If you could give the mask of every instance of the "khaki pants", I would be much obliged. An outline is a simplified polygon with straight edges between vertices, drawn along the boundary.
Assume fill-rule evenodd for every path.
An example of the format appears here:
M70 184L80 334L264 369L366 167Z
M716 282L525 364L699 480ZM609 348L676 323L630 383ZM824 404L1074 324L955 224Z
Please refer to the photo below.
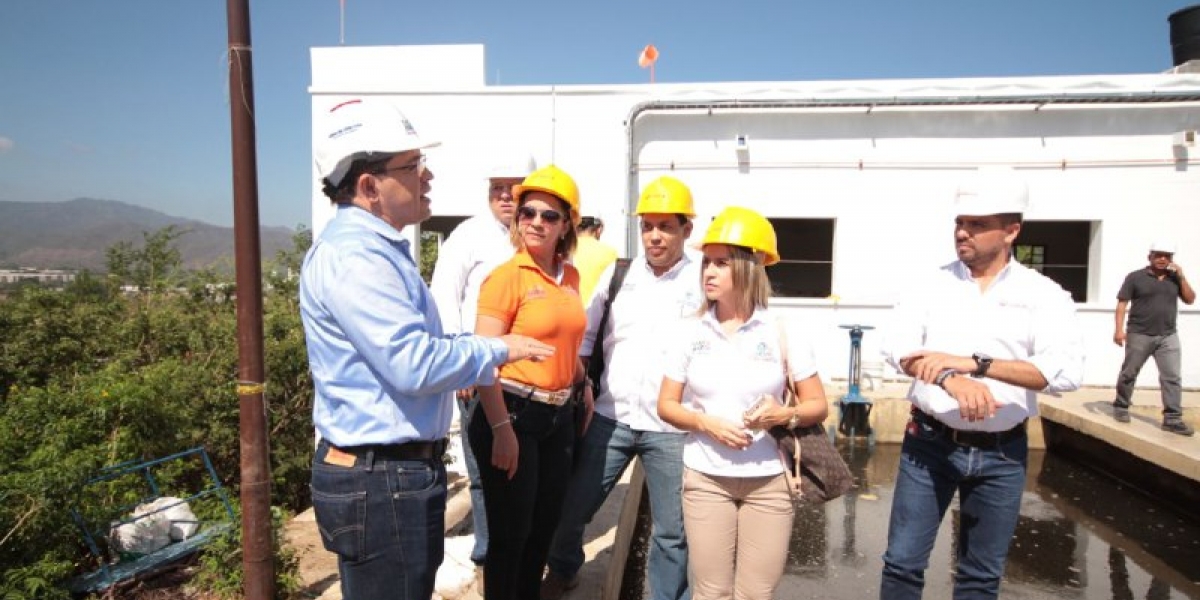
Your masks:
M793 503L783 475L749 478L712 476L685 468L682 497L683 511L692 577L693 600L735 599L740 600L770 600L784 572L794 517Z

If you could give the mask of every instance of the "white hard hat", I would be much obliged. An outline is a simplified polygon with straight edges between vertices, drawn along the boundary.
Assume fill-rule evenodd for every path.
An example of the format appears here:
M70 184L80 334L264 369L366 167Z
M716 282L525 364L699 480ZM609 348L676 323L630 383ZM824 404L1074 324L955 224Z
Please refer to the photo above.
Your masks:
M537 164L532 154L522 156L521 154L510 154L501 159L491 170L488 175L489 179L496 178L519 178L523 179L533 172L537 170Z
M956 191L955 206L956 214L967 216L982 216L1026 212L1029 204L1028 186L1019 179L1010 167L981 167L971 176L961 182Z
M384 155L437 146L439 142L423 140L400 110L387 101L374 98L361 98L343 102L331 108L315 125L315 161L319 174L333 186L338 186L347 173L353 161L376 153Z
M1170 254L1175 254L1177 248L1176 243L1172 240L1160 238L1153 241L1150 246L1149 251L1152 252L1160 252Z

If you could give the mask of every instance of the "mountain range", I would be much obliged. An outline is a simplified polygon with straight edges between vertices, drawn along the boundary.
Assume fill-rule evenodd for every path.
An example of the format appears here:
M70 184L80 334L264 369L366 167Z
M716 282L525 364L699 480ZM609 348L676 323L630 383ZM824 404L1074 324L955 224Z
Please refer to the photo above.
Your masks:
M175 242L180 251L184 265L189 268L226 267L232 270L234 252L233 229L173 216L157 211L117 201L86 198L60 202L26 202L0 201L0 268L85 269L100 272L105 269L107 249L123 240L140 247L144 235L174 224L184 233ZM294 231L283 227L261 227L260 242L262 257L272 259L278 250L291 248Z

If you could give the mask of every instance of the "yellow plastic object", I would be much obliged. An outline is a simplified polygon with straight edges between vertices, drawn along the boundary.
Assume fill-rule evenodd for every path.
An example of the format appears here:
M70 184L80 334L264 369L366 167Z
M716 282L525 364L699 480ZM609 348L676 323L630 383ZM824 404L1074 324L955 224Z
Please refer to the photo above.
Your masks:
M779 261L776 232L770 222L758 212L744 207L730 206L721 211L710 224L703 239L703 244L728 244L749 248L764 255L764 266L771 266Z
M695 217L692 194L687 186L677 179L667 176L662 176L649 183L642 192L635 211L636 215L649 214L681 214L690 217Z
M540 191L551 194L567 203L571 211L571 215L574 225L578 226L582 217L579 191L574 179L564 171L552 164L535 171L526 177L520 185L513 186L512 194L519 204L525 194L532 191Z

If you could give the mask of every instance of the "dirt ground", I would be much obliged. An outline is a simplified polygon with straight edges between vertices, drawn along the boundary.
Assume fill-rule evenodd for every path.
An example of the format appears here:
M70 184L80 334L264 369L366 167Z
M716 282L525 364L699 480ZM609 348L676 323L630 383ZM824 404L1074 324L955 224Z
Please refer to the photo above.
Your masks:
M338 581L337 561L336 556L324 549L311 509L299 515L288 522L285 532L285 538L297 554L299 561L299 576L303 586L300 598L327 600L341 600L341 595ZM448 504L456 504L465 501L469 507L469 500L465 498L467 480L463 477L452 472L449 476L448 496L452 499ZM448 506L446 527L448 531L457 527L467 515ZM472 589L459 599L467 600L480 597ZM455 501L460 492L463 498ZM143 600L158 600L147 598Z
M312 519L312 513L309 511L289 521L286 527L285 538L296 552L299 560L299 576L303 585L302 598L321 598L329 589L338 590L337 561L336 556L324 549L315 523Z

